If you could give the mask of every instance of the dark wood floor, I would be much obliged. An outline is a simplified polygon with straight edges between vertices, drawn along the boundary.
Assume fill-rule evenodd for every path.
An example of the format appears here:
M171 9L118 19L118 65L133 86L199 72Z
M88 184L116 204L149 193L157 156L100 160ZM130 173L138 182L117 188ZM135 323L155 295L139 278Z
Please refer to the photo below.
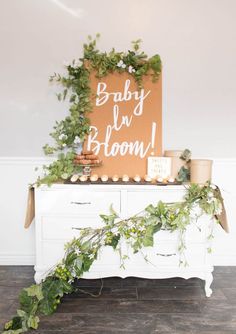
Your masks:
M31 333L52 334L104 334L113 333L152 334L156 333L163 334L236 334L236 267L216 267L214 271L213 294L209 299L204 296L203 282L197 278L186 280L178 278L163 280L151 280L135 278L122 279L118 278L110 278L104 279L104 288L101 296L97 298L81 293L77 293L66 297L54 315L41 318L40 329ZM33 281L33 268L29 266L0 266L0 325L9 320L16 311L17 307L17 297L21 288L29 286ZM101 280L81 280L77 283L82 289L94 293L99 292Z

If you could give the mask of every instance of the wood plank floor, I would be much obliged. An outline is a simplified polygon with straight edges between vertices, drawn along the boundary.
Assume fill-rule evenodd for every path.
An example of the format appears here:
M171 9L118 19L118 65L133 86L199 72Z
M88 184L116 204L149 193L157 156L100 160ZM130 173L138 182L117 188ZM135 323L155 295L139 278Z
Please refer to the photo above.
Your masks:
M104 288L101 296L97 298L79 292L64 298L56 313L48 317L41 317L40 329L30 333L40 334L104 334L113 333L154 334L154 333L165 334L236 334L236 267L216 267L214 271L213 294L211 298L206 298L204 294L203 283L200 279L192 279L186 280L177 278L162 280L153 280L134 278L121 279L117 278L110 278L104 279ZM17 307L17 297L21 287L26 287L33 283L33 266L0 266L0 327L15 314ZM96 294L100 289L101 280L80 280L76 284L82 289Z

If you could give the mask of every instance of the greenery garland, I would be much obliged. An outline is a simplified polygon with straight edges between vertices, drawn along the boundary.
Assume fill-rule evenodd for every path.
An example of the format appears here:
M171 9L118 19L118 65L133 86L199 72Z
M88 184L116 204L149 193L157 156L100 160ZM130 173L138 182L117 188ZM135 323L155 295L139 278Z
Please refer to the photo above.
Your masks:
M38 179L38 184L45 183L49 185L55 182L65 180L74 174L81 172L81 167L73 163L77 151L83 141L90 131L90 126L89 113L92 112L92 103L96 92L92 92L90 86L90 75L93 70L99 79L111 73L117 72L122 73L126 72L134 78L139 89L142 87L142 78L148 74L152 76L153 81L157 81L161 71L161 60L159 55L155 55L150 58L140 49L141 39L132 42L132 49L125 52L116 52L114 48L109 52L101 52L95 47L100 34L97 34L95 40L89 35L89 42L83 46L83 57L78 60L74 60L69 64L65 64L67 73L64 76L56 73L50 78L50 82L55 82L63 87L62 92L57 95L59 101L68 99L70 103L69 114L64 120L57 121L51 136L55 142L53 146L46 144L43 148L46 155L58 153L58 158L50 166L44 166L44 177Z
M181 257L184 253L185 246L184 241L184 234L188 225L195 221L203 214L209 215L212 220L219 222L218 217L222 210L222 198L219 189L213 185L208 183L204 186L193 184L186 186L186 193L182 202L168 203L158 202L157 205L149 205L142 212L124 220L120 220L114 209L110 208L110 215L99 215L104 223L103 227L95 229L87 228L80 229L81 231L79 238L75 238L65 246L66 251L63 259L47 276L40 284L35 284L22 290L19 295L20 307L16 315L12 320L5 324L4 334L19 334L38 327L39 321L38 314L50 315L56 310L64 294L72 293L75 289L73 285L76 278L82 277L83 273L88 271L93 263L97 258L99 251L102 247L112 246L114 250L119 250L121 240L125 240L131 247L134 253L141 252L141 254L144 247L150 247L154 246L154 235L162 229L172 232L178 230L181 237L178 251ZM123 266L127 255L121 255L121 266ZM199 214L193 214L197 209ZM181 264L187 265L181 260Z

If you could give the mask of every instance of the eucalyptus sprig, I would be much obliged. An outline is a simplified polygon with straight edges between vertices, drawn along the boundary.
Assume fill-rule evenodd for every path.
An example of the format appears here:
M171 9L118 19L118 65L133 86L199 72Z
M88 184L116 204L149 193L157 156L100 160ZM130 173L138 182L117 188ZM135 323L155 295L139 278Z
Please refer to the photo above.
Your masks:
M53 183L59 182L63 182L73 175L78 174L82 172L82 167L77 164L74 163L74 158L75 160L76 153L72 152L67 152L66 154L62 153L58 154L58 159L54 161L49 165L45 165L43 166L44 174L41 178L40 176L36 182L38 186L42 183L46 184L49 186Z
M189 166L191 159L191 151L189 149L185 149L181 155L180 158L181 160L185 161L185 166L182 166L178 172L177 179L177 181L182 182L188 182L190 179L190 170Z
M174 203L164 203L160 201L156 205L150 204L141 212L126 219L120 219L111 206L109 215L99 215L104 224L101 228L80 228L80 236L74 239L65 245L65 256L47 276L43 280L40 284L35 284L22 290L19 296L20 308L10 322L5 323L4 334L19 334L38 327L40 314L49 315L55 312L64 295L75 291L74 283L75 279L82 277L84 273L88 271L96 260L100 250L104 247L111 247L115 250L121 250L120 243L124 241L129 244L134 253L140 252L142 255L144 247L154 247L154 235L162 229L170 231L178 231L180 236L179 246L177 251L180 256L180 264L187 264L183 260L186 246L184 240L184 235L187 227L202 215L207 214L212 220L219 221L216 217L222 211L222 198L219 189L208 182L204 187L194 184L186 187L186 194L183 201ZM121 267L124 267L124 260L128 258L128 254L122 255L120 252L121 258ZM198 207L199 211L197 216L193 213Z

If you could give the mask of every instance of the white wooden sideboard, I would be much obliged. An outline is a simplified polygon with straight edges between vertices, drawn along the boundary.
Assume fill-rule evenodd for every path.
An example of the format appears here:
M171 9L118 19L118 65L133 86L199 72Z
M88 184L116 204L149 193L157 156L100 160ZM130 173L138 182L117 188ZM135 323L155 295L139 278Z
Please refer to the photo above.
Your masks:
M111 203L121 218L126 218L141 211L150 203L155 204L160 200L164 202L174 202L182 200L186 190L183 186L171 185L164 186L146 185L98 185L86 184L78 185L56 184L49 187L43 185L35 189L36 256L35 280L38 284L48 272L64 255L64 244L74 237L79 235L79 231L72 228L81 227L99 227L103 223L98 214L108 214ZM133 254L126 243L122 243L122 252L130 256L125 262L125 269L120 267L120 255L109 246L103 248L99 255L98 260L94 262L89 272L85 273L83 278L91 279L115 276L124 278L129 276L158 279L162 278L179 277L186 278L197 277L205 281L205 293L208 298L212 292L210 288L213 279L212 272L211 255L208 251L209 243L208 236L213 223L204 215L197 223L189 226L186 233L186 245L185 256L188 266L180 266L178 249L179 241L179 232L160 231L154 235L154 247L143 248L143 252L147 257L150 263L145 260L141 253Z

